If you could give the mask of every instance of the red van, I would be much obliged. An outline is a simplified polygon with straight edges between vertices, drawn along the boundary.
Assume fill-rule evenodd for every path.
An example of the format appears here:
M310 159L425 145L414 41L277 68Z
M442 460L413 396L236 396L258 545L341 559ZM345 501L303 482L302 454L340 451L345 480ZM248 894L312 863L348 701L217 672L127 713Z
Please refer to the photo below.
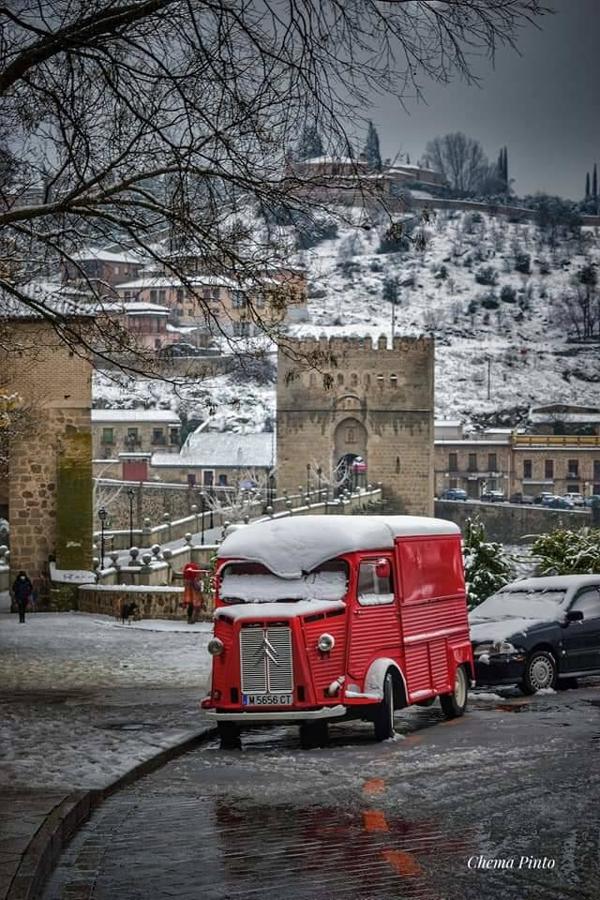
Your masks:
M327 722L342 718L361 718L373 722L377 741L393 736L393 711L411 704L429 705L438 695L447 718L463 715L474 670L468 626L460 531L452 522L431 518L404 516L318 516L274 519L244 526L227 537L219 549L214 635L208 649L213 656L212 683L202 708L217 722L223 746L239 746L240 731L246 724L298 722L303 747L322 746L327 740Z

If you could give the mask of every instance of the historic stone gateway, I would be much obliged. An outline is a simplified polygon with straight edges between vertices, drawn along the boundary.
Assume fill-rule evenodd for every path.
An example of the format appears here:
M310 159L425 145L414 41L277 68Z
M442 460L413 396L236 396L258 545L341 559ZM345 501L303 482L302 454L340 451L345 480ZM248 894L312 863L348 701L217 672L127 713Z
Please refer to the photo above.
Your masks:
M362 457L367 467L366 480L383 483L384 493L395 512L433 515L433 432L434 352L433 340L428 338L395 338L391 349L383 335L374 347L371 338L325 338L297 341L293 347L295 354L279 354L277 398L277 429L278 487L294 491L308 480L313 490L318 487L317 467L321 469L323 486L337 466L351 465L355 457ZM298 360L313 357L316 351L331 357L331 364L317 370Z

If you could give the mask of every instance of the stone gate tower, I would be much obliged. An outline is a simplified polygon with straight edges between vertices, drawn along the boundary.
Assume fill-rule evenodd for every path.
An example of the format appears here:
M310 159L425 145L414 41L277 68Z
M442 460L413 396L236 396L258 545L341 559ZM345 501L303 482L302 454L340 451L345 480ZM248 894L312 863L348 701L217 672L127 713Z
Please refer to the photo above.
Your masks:
M433 515L434 345L430 338L395 338L390 349L386 337L381 336L374 347L371 338L323 338L295 342L294 349L305 358L316 351L330 355L335 363L317 371L279 352L277 406L277 428L278 486L292 490L305 483L309 463L313 474L318 465L326 476L344 458L363 457L367 465L367 481L383 483L385 495L397 512L419 515Z

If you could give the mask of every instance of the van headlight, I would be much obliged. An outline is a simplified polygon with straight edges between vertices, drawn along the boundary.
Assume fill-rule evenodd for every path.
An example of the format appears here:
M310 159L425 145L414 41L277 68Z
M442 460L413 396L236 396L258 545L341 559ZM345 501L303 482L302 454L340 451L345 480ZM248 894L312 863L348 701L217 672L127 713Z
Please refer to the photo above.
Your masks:
M211 655L217 656L222 654L224 650L224 644L220 639L215 637L210 640L207 647L208 651Z
M318 650L324 653L332 650L335 644L335 640L333 636L327 633L323 633L319 638L317 644Z

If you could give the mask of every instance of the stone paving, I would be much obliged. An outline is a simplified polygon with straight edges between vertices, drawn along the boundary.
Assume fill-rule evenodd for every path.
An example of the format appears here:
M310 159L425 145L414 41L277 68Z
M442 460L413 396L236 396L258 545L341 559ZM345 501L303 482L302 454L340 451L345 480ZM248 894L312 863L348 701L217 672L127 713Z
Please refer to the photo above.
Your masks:
M593 683L579 690L525 699L515 693L475 695L465 718L445 722L438 707L408 710L397 715L398 740L375 744L370 726L351 722L333 727L328 749L301 752L296 728L259 729L243 736L243 751L221 751L213 740L107 800L75 838L46 890L43 900L167 900L316 900L393 900L404 897L434 900L597 900L600 875L600 773L596 756L600 726L600 691ZM513 860L512 866L497 871L479 867L479 859Z

